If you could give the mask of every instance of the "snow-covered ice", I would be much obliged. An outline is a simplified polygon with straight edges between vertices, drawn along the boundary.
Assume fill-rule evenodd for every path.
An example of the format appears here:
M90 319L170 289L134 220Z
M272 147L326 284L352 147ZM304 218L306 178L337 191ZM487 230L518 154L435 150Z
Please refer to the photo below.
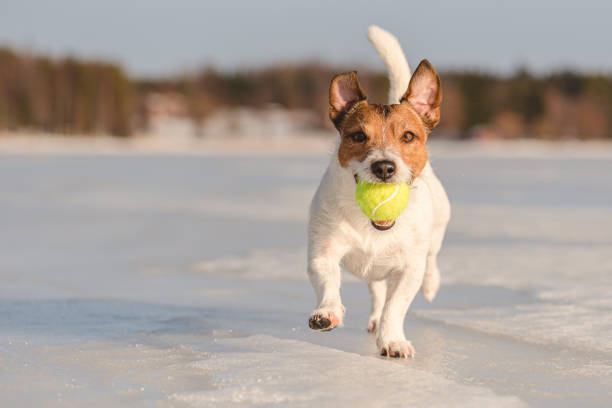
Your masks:
M306 321L315 301L305 273L305 226L308 203L328 160L322 151L242 154L192 152L113 154L56 153L18 154L19 150L4 149L0 161L0 394L4 406L233 406L359 406L612 406L612 146L513 142L489 145L432 143L433 165L447 188L453 207L453 217L440 258L443 283L438 299L431 305L418 298L411 308L404 327L418 354L414 360L388 360L377 355L372 336L365 331L370 304L366 285L346 275L342 296L347 310L345 326L326 334L309 331Z

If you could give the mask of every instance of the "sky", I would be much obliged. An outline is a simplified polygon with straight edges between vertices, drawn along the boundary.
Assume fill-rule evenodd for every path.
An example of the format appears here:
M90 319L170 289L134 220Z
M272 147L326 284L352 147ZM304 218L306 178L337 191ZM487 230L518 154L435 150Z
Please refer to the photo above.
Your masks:
M203 0L109 0L99 1L77 0L0 0L0 44L33 52L59 56L70 55L110 59L120 63L134 76L158 76L196 69L204 65L230 70L315 59L341 66L364 66L382 69L382 63L366 39L367 25L377 24L398 36L413 67L423 58L427 58L439 69L476 69L499 73L510 73L522 66L540 74L565 68L585 71L612 72L612 2L608 0L557 1L517 0L504 2L491 0L437 1L364 1L268 0L248 1L226 0L209 1Z

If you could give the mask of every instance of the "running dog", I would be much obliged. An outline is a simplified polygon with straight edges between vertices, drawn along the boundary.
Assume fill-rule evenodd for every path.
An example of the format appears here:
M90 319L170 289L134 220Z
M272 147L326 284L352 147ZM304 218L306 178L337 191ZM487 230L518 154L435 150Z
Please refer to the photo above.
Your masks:
M450 216L450 205L444 189L428 161L427 139L431 130L439 122L442 93L438 73L427 60L422 60L412 76L399 42L391 34L373 25L368 30L368 37L387 66L390 80L389 104L372 104L368 102L355 72L339 74L332 79L329 94L329 116L339 133L338 144L311 204L308 232L308 274L316 295L318 307L310 315L309 326L315 330L328 331L342 324L345 310L340 297L341 268L368 282L373 305L367 327L369 332L376 333L376 342L381 355L392 357L414 357L414 349L404 334L403 325L406 312L419 289L430 303L439 289L440 277L436 261ZM397 219L378 222L371 221L360 210L355 200L356 182L361 179L368 182L387 183L407 183L412 189L407 207Z

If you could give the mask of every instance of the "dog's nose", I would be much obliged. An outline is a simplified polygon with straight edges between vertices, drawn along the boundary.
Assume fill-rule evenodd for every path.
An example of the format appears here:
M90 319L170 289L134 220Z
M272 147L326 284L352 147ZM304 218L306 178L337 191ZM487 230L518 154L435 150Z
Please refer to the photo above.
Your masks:
M396 170L396 166L394 162L387 160L383 160L381 161L377 161L371 164L371 169L374 175L383 181L385 181L394 175Z

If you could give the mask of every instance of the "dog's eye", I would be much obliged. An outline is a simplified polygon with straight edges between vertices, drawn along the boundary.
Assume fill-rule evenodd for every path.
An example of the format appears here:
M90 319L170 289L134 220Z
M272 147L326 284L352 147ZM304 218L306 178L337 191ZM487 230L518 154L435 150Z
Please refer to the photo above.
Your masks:
M417 137L413 132L409 131L408 131L403 135L402 139L404 142L409 143L413 142Z
M348 137L353 141L357 143L361 143L366 141L367 140L367 136L362 132L357 132L350 134Z

